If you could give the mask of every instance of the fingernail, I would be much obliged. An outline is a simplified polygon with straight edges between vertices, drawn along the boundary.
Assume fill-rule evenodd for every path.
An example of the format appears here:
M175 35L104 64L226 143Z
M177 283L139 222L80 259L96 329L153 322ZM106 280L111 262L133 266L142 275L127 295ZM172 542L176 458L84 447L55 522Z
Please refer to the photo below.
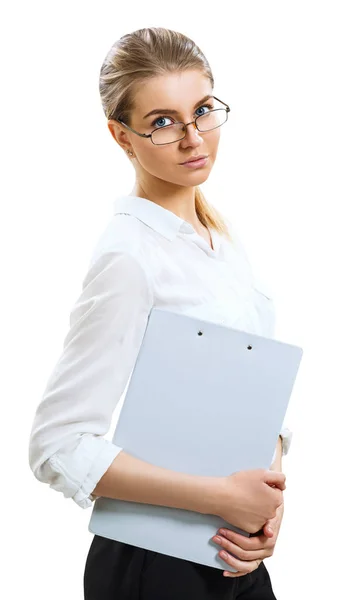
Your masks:
M226 552L222 551L221 550L220 555L222 558L227 558L228 556Z
M217 543L221 543L221 538L218 536L216 536L212 539Z

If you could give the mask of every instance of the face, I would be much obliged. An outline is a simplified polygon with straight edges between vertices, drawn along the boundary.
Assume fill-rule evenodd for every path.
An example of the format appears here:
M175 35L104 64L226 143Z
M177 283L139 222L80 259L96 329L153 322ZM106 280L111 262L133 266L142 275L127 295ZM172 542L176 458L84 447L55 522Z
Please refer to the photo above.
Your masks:
M199 185L207 179L215 161L220 137L220 127L206 132L200 132L192 125L188 125L185 139L169 144L155 146L149 138L142 138L115 121L109 121L108 126L115 139L125 149L130 149L134 155L132 162L136 170L137 179L148 186L155 186L161 180L177 186L191 187ZM188 123L213 108L219 108L223 106L212 98L199 102L207 95L212 94L211 84L208 78L196 70L154 77L141 87L135 97L135 107L129 125L138 132L149 134L154 130L179 121ZM204 166L190 169L180 164L193 156L202 154L208 157ZM160 112L146 117L147 113L156 109L171 109L177 112L171 114Z

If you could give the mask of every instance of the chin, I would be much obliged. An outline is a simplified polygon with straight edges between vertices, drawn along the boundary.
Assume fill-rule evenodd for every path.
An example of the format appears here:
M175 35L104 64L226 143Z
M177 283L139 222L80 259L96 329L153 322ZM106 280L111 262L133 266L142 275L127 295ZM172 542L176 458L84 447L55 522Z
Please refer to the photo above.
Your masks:
M194 170L186 170L185 177L185 178L190 179L191 177L193 181L196 180L200 183L199 184L207 180L211 172L211 169L213 165L211 164L199 169ZM193 184L197 186L198 183Z

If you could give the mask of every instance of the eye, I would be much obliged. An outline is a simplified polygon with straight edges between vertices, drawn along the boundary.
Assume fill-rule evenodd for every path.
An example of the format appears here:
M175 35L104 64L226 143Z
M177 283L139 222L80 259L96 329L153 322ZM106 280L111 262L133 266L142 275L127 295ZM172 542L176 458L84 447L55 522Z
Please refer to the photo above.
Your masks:
M160 123L160 121L165 121L165 119L167 119L171 120L171 118L167 117L158 117L158 118L154 120L151 124L152 127L163 128L161 127L168 126L164 124L166 123ZM214 107L210 104L205 104L195 109L198 111L204 108L209 108L207 109L212 110ZM200 113L202 114L198 114L197 116L200 116L206 113Z
M160 127L163 127L164 125L157 122L159 122L164 120L169 118L165 117L158 117L157 119L153 121L151 125L154 127L155 126L160 125Z
M203 105L196 110L199 110L205 107L211 109L209 110L213 109L213 106L209 104L204 104L206 105ZM203 112L202 114L204 114ZM200 116L199 114L198 116Z

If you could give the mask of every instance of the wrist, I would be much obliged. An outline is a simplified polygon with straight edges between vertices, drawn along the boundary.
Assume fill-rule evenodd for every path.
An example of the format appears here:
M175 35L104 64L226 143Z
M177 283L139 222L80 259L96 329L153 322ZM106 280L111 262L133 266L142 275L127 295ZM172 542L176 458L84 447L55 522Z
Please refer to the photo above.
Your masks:
M282 472L282 443L282 439L281 435L280 435L277 442L275 452L274 459L269 469L277 472Z
M228 506L230 502L229 497L228 477L207 477L207 482L203 489L205 491L202 502L202 510L203 514L211 514L223 518L223 508ZM235 504L234 491L233 486L231 489L231 503Z
M165 505L183 509L204 514L217 514L219 504L220 486L219 477L191 475L190 474L170 472L171 476L172 486L169 486L170 497Z

